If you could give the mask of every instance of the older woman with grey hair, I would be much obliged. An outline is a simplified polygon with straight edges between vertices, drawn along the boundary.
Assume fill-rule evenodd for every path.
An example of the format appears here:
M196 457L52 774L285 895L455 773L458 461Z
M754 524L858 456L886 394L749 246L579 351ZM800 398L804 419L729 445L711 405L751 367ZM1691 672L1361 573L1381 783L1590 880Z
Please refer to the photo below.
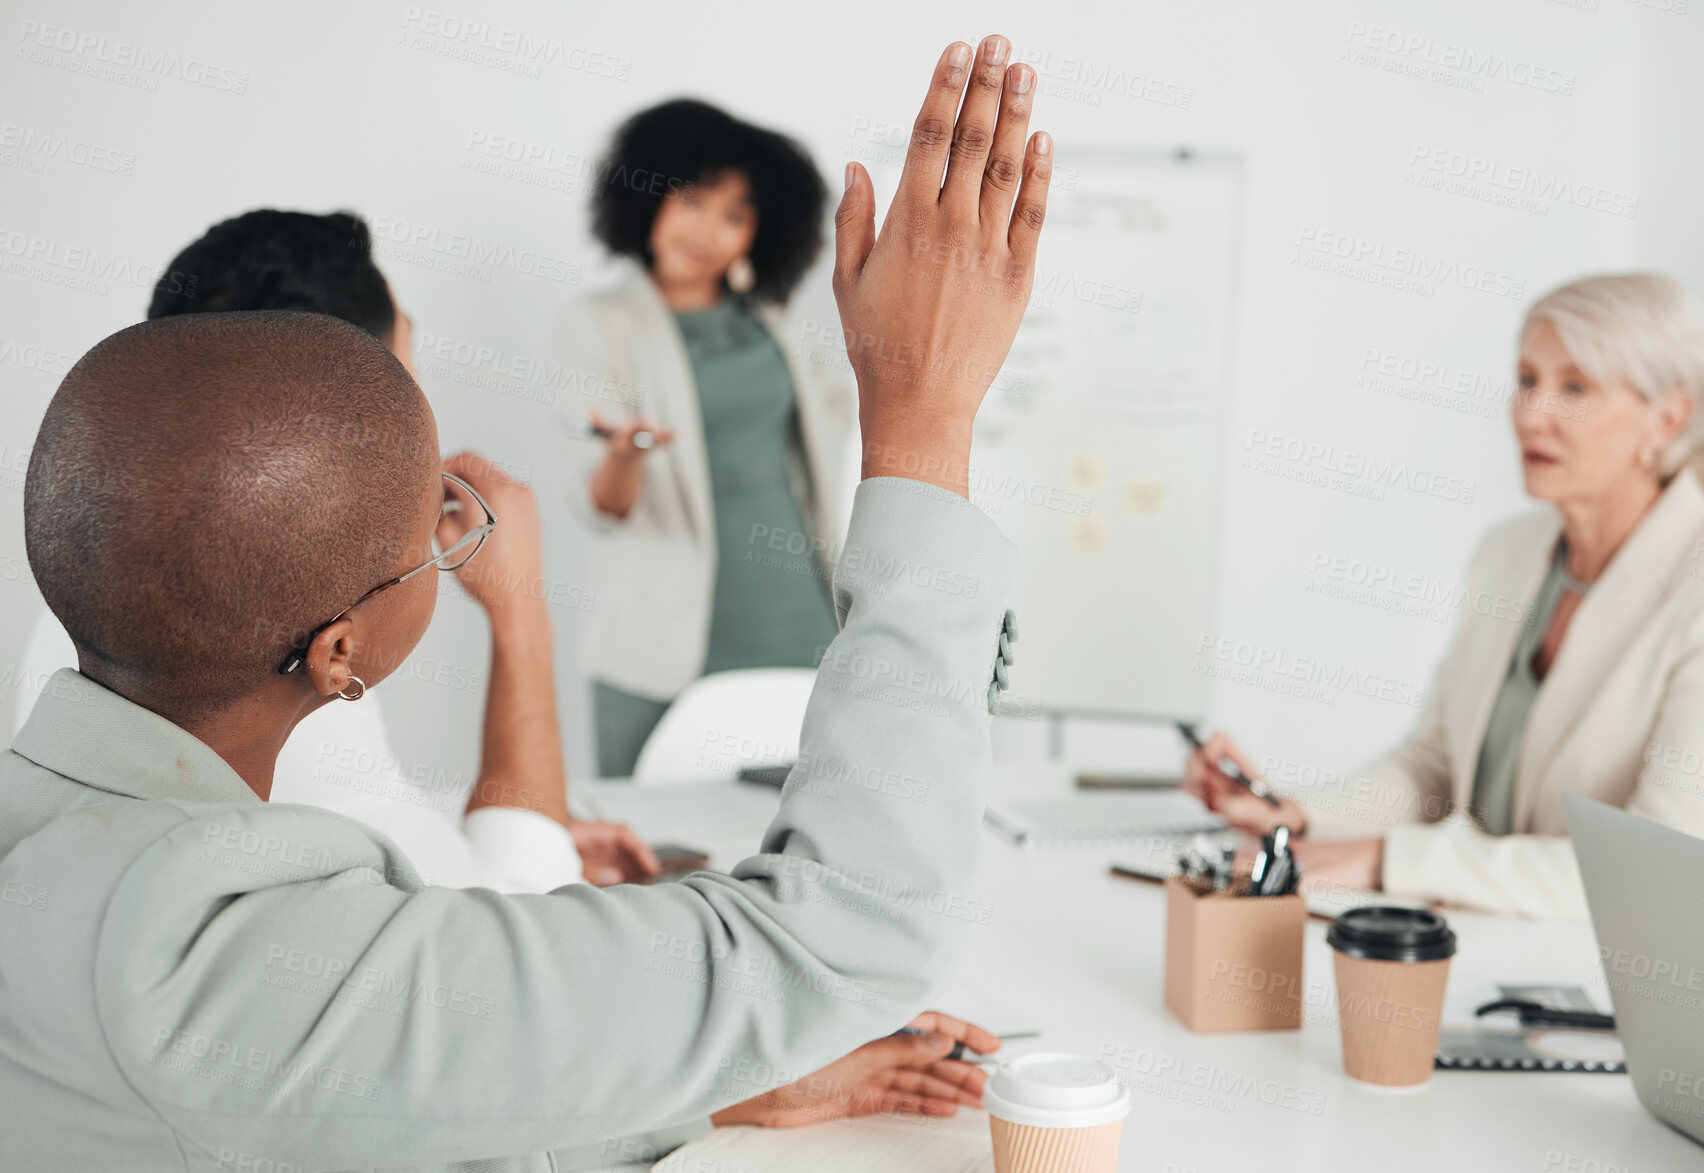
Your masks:
M1281 801L1270 806L1231 781L1221 769L1226 757L1253 776L1256 764L1222 732L1189 757L1186 786L1240 829L1261 833L1281 823L1300 835L1298 856L1311 879L1532 918L1581 920L1587 913L1561 807L1564 794L1584 794L1692 834L1704 836L1704 495L1690 463L1704 447L1704 316L1681 285L1658 275L1590 276L1555 289L1531 306L1519 335L1518 389L1510 408L1527 493L1549 507L1501 524L1478 546L1468 571L1466 601L1501 600L1500 606L1467 605L1408 739L1370 766L1324 779L1270 779Z

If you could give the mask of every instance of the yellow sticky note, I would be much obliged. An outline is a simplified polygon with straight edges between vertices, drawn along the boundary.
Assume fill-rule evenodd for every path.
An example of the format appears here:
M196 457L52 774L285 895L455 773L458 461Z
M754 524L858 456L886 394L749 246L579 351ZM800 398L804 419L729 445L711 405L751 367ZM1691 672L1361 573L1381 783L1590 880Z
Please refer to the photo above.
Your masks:
M1109 544L1109 528L1105 516L1072 517L1067 524L1066 547L1072 553L1095 555L1104 554Z
M1126 480L1122 497L1124 511L1131 514L1152 516L1160 513L1163 507L1167 483L1159 479L1134 477Z
M1104 454L1093 452L1080 452L1069 455L1066 461L1066 478L1067 488L1080 492L1096 492L1104 487L1106 476L1106 459Z

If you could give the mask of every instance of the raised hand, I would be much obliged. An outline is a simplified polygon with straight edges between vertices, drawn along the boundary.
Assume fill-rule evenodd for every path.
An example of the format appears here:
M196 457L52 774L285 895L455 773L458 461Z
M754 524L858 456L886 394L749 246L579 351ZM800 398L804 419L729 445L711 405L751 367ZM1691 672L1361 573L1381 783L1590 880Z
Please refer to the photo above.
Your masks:
M861 164L847 164L845 193L837 213L834 288L859 389L864 477L894 475L927 481L967 495L972 423L988 386L1006 357L1028 301L1051 168L1052 141L1044 131L1026 139L1036 77L1029 65L1008 65L1010 42L991 35L973 56L970 45L956 42L941 55L913 130L900 184L878 237L874 226L874 186Z

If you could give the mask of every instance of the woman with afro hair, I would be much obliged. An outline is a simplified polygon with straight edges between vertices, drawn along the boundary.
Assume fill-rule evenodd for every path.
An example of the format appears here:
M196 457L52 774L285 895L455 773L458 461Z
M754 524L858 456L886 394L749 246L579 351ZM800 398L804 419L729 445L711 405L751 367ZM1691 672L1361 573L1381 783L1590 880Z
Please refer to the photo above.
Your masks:
M847 379L787 352L779 315L821 250L827 192L808 154L782 134L745 123L704 102L681 98L641 111L619 128L597 174L592 210L595 235L625 270L616 286L591 296L574 316L580 362L599 372L601 387L614 387L610 417L594 408L588 415L605 443L585 489L604 542L602 569L607 576L589 651L601 776L630 775L643 743L679 691L701 674L758 667L813 667L837 630L829 590L831 556L838 539L838 492L855 404Z

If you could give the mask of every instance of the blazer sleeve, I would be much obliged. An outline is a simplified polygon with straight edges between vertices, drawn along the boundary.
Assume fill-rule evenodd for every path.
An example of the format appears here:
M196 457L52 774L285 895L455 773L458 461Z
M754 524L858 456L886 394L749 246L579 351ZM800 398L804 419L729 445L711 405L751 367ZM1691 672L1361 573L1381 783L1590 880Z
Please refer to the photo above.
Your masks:
M608 419L621 419L643 413L646 389L638 384L624 350L630 343L619 310L604 298L592 296L577 300L563 321L563 353L576 374L581 393L556 408L564 420L577 424L585 419L593 405ZM598 509L591 500L590 481L604 454L603 441L562 436L560 442L565 445L569 509L576 519L596 534L617 531L626 519L613 517Z
M1382 836L1395 827L1418 823L1436 823L1453 813L1455 767L1447 732L1447 716L1452 706L1452 693L1463 686L1465 655L1476 635L1476 614L1464 607L1454 625L1449 642L1430 683L1414 725L1402 742L1379 758L1344 777L1341 785L1291 793L1308 811L1308 834L1323 839L1347 839ZM1479 543L1469 561L1466 579L1478 591L1489 578L1489 564L1509 544L1511 528L1506 525L1494 529Z
M1017 554L989 519L957 495L922 483L884 477L859 487L850 537L857 569L837 575L833 594L843 628L826 653L804 720L799 761L758 850L727 875L701 872L669 886L570 887L544 896L414 887L386 879L401 857L354 823L312 808L184 804L182 817L149 838L111 892L95 946L94 1012L124 1081L191 1146L242 1151L315 1168L384 1167L550 1152L603 1162L702 1132L709 1113L799 1077L908 1021L947 986L970 928L991 918L974 887L990 753L989 692L1003 621L1016 596ZM922 560L960 572L951 583L906 572Z
M381 707L372 704L329 707L315 712L293 731L281 753L271 796L272 802L311 805L345 815L383 834L407 856L424 882L447 887L490 887L503 892L547 892L582 879L581 862L571 834L561 824L535 811L506 807L484 807L465 814L459 776L452 782L435 772L415 770L411 778L389 741Z
M1414 726L1402 742L1381 757L1343 778L1341 786L1320 786L1316 791L1291 790L1289 794L1307 810L1307 833L1314 838L1334 840L1378 837L1397 824L1435 821L1448 813L1452 789L1452 766L1445 728L1446 691L1457 676L1458 651L1466 638L1466 620L1458 621L1451 643L1430 684Z
M1490 836L1469 825L1453 821L1439 826L1396 827L1385 840L1384 886L1393 892L1448 902L1500 914L1552 920L1586 921L1589 913L1572 846L1567 836L1524 835ZM1704 620L1694 618L1691 630L1680 634L1683 650L1672 671L1643 753L1643 762L1625 808L1631 813L1704 839L1704 708Z
M1345 778L1342 786L1290 793L1307 811L1307 834L1324 841L1383 836L1397 824L1435 820L1447 812L1451 793L1450 768L1439 690L1448 672L1447 662L1437 673L1412 730L1396 748Z

